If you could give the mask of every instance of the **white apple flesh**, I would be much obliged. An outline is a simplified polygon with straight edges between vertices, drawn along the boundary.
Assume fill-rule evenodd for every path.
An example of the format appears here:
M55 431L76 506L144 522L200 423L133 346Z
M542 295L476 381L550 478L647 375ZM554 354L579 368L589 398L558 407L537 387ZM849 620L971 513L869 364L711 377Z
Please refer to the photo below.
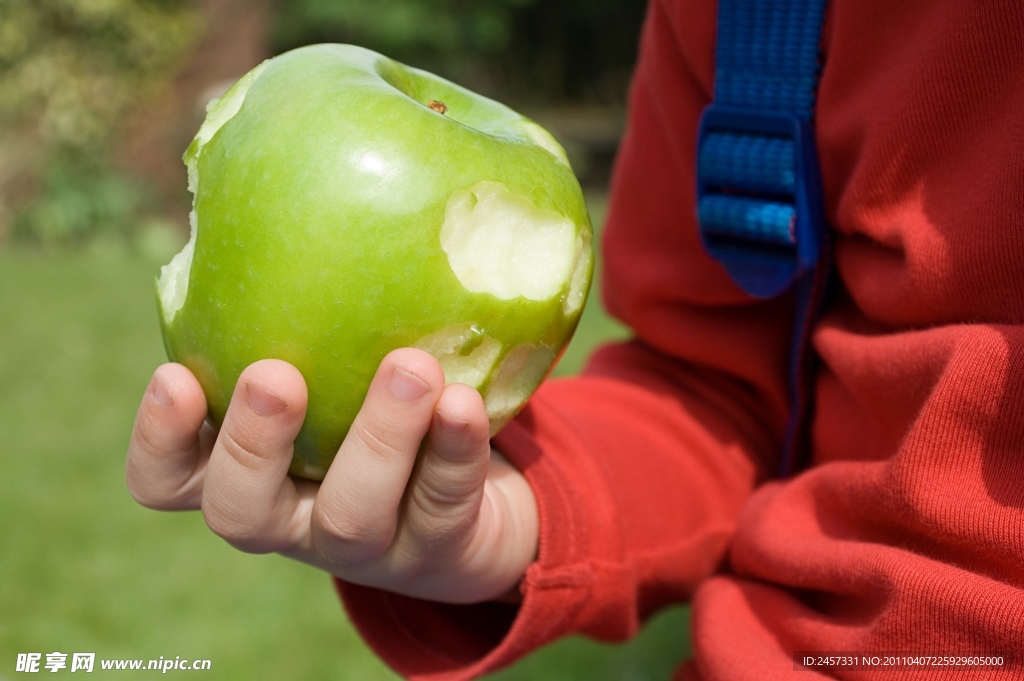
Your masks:
M576 328L592 275L591 226L581 191L560 146L544 129L504 106L430 74L354 46L320 45L297 49L259 65L209 108L207 118L184 157L194 200L191 241L161 272L156 288L167 355L191 369L204 389L213 423L221 423L236 380L246 365L263 358L284 359L299 368L310 390L307 417L297 439L291 473L321 480L353 421L380 360L395 347L415 346L437 356L448 382L468 383L483 395L493 434L511 419L550 370Z

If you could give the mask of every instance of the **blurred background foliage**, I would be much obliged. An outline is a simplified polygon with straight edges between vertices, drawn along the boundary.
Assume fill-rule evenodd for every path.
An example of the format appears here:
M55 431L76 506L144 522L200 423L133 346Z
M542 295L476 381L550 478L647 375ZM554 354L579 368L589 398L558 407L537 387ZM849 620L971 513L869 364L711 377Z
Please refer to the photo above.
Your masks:
M583 179L602 184L621 126L623 102L645 4L636 0L122 0L3 0L0 4L0 240L32 244L50 250L102 245L138 249L161 240L160 232L174 226L183 234L188 201L180 155L200 122L204 104L262 59L301 45L318 42L352 42L434 72L528 112L549 126L566 144Z
M632 0L346 0L294 0L279 3L273 34L274 47L280 51L311 42L330 41L355 42L403 61L444 74L462 84L520 106L581 101L615 104L621 101L635 56L638 28L644 12L644 3Z
M139 102L153 96L173 74L198 33L201 18L192 6L182 0L4 0L0 5L0 228L14 237L48 247L79 246L96 237L129 237L136 231L146 192L143 184L112 166L109 152L125 117Z

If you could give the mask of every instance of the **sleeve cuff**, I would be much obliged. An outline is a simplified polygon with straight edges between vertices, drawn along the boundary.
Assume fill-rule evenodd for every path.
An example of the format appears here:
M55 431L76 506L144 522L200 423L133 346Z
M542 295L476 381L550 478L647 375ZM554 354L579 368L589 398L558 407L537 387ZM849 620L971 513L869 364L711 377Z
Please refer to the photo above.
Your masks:
M492 602L470 605L456 605L430 602L336 580L336 586L352 622L371 649L401 676L419 681L456 681L475 678L510 665L540 647L566 635L579 632L603 640L620 640L631 636L640 626L634 602L634 579L625 565L614 509L606 489L607 479L570 426L547 414L540 392L526 409L495 438L495 446L526 475L538 498L540 529L538 560L530 566L520 586L524 601L518 606ZM544 447L537 440L538 421L543 421Z

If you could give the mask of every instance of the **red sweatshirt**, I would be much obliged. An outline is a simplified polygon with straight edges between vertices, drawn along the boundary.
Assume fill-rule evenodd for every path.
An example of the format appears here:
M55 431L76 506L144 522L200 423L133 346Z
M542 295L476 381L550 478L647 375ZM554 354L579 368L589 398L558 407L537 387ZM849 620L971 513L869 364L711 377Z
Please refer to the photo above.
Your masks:
M825 64L817 100L817 138L839 285L811 339L822 364L817 375L809 464L788 480L775 479L787 409L787 356L792 323L792 297L757 302L743 295L700 247L695 223L694 150L698 116L712 96L716 5L708 0L652 0L631 95L631 120L618 162L604 244L606 305L635 330L636 340L597 351L582 377L548 382L495 443L527 476L539 499L541 526L539 558L522 580L523 605L443 606L340 583L339 587L353 621L373 649L399 673L417 679L457 681L494 670L567 633L618 641L635 633L645 617L670 602L691 601L695 658L680 671L680 678L773 679L794 674L792 651L1017 652L1013 673L1024 679L1024 3L1020 0L831 0L822 37ZM883 672L885 680L916 674Z

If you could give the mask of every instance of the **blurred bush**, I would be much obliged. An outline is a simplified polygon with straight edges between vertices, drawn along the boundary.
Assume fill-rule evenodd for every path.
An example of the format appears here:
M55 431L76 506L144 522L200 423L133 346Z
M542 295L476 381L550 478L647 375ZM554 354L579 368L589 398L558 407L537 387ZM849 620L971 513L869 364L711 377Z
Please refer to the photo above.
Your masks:
M112 232L127 238L143 221L145 186L113 170L110 152L128 111L165 85L198 35L198 16L189 0L1 0L0 5L0 241L5 235L49 246L80 245Z
M12 222L12 236L18 241L50 248L85 245L97 240L108 242L130 240L136 231L144 201L145 187L105 167L94 168L94 161L57 154L47 163L37 194L19 210Z

